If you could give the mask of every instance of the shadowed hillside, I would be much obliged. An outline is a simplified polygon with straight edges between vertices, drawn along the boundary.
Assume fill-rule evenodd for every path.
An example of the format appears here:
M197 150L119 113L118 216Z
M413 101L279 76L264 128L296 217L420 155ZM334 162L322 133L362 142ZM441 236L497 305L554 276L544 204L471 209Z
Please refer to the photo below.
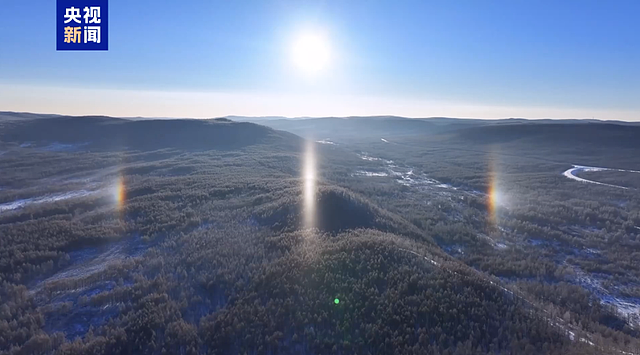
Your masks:
M431 240L422 233L414 226L400 217L381 209L365 199L352 193L345 189L332 186L320 186L316 194L314 205L314 216L313 227L322 232L335 233L351 229L366 228L379 230L409 236L430 242ZM287 196L269 204L263 206L256 212L259 223L279 231L292 231L303 227L303 209L304 204L302 196L294 191L289 191Z
M300 144L300 140L291 134L283 132L278 132L266 127L244 122L232 122L226 119L198 120L148 120L134 121L116 118L99 116L88 116L86 117L57 117L41 119L28 119L1 122L0 141L27 144L36 147L46 147L53 144L66 147L70 150L74 148L108 150L153 150L167 148L187 150L226 149L236 149L260 143L273 144L283 143L290 148Z

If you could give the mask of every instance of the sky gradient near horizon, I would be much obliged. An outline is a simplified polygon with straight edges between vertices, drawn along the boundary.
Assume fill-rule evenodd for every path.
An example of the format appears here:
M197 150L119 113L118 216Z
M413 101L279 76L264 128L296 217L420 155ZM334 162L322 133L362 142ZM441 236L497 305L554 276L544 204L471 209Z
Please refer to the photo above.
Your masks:
M272 116L316 116L395 115L413 117L440 116L490 118L518 117L533 118L596 118L640 121L640 24L637 20L640 2L583 0L493 1L286 1L282 0L246 1L109 1L109 52L59 52L55 50L55 0L4 0L0 14L0 111L23 111L47 113L169 117L215 117L229 115ZM320 74L311 77L302 74L291 62L291 47L300 33L322 33L330 48L330 60Z

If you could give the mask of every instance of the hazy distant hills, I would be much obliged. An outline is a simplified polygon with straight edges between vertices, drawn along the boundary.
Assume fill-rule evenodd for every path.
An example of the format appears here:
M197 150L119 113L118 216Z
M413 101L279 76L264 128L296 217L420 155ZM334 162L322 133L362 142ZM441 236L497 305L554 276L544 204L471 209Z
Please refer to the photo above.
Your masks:
M439 119L414 119L391 116L376 116L374 117L354 117L342 118L334 117L298 119L248 119L234 118L238 120L244 120L265 125L276 129L288 131L304 137L319 139L329 137L333 139L348 138L356 135L361 138L368 137L386 137L399 135L428 134L440 133L461 128L475 126L483 123L477 120Z
M449 141L480 144L521 144L573 146L586 144L612 148L640 148L640 123L632 122L585 120L532 120L518 119L488 120L448 118L441 117L416 119L393 116L304 118L262 117L257 118L236 116L214 119L136 119L99 116L68 116L7 112L0 112L0 140L12 143L41 145L58 144L82 145L94 149L132 149L141 150L167 148L190 149L233 149L260 143L292 145L299 148L300 139L291 134L316 140L325 139L347 142L355 139L376 140L386 139L397 142L410 136L409 140L422 139L445 139Z
M61 115L51 114L39 114L35 113L17 112L0 111L0 121L15 120L23 120L30 119L47 118L58 117Z
M537 123L526 122L518 124L502 125L495 124L463 129L456 132L457 138L478 143L507 143L511 142L562 145L598 144L602 147L610 148L640 148L640 125L624 125L605 122L584 122L568 123L564 122L554 123Z
M640 131L640 123L634 122L587 120L555 120L551 119L531 120L513 118L496 120L465 119L437 117L431 118L407 118L391 116L376 116L372 117L352 117L340 118L336 117L318 118L259 118L233 117L232 119L257 123L277 129L291 132L301 136L317 139L329 138L333 139L368 138L387 138L395 136L446 134L456 132L461 138L477 140L483 142L509 140L550 134L552 139L565 139L568 134L593 138L603 134L613 134L612 138L621 138L625 142L633 140L633 136Z

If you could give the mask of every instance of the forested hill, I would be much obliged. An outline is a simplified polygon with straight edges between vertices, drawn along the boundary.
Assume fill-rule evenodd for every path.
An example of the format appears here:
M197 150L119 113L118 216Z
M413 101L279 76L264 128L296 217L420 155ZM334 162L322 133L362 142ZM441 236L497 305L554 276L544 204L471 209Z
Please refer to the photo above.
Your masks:
M39 118L31 116L16 120L15 115L10 119L0 120L0 141L43 147L52 146L70 150L77 148L96 150L151 150L169 148L192 150L221 149L236 149L260 143L275 145L282 145L290 148L299 147L302 141L292 134L274 130L270 128L247 122L233 122L225 118L204 120L186 119L156 120L132 120L101 116L58 116Z
M542 123L530 122L506 124L491 124L462 129L454 132L460 139L480 143L486 143L493 144L514 142L521 143L536 143L542 145L597 145L606 149L631 148L640 149L640 125L599 122L578 122L572 123Z

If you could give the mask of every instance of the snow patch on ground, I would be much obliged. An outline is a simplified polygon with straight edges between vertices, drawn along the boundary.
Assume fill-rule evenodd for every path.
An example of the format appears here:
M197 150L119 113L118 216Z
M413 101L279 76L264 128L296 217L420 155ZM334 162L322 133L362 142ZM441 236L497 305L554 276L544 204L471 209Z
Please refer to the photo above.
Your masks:
M38 292L45 284L65 279L77 279L84 278L104 270L109 266L117 263L129 257L136 257L142 255L151 244L146 243L142 240L141 236L137 234L105 246L84 248L68 253L70 265L59 272L35 284L30 292Z
M496 242L494 245L495 248L501 250L507 249L507 245L503 243L499 242Z
M452 256L457 257L464 255L464 249L462 246L456 245L445 245L440 247L448 254Z
M610 291L603 287L601 281L592 275L588 274L576 267L573 267L574 271L576 275L575 280L579 284L599 298L602 304L610 305L614 307L620 316L631 325L640 325L640 300L636 299L631 299L612 295Z
M103 277L90 279L86 278L102 271L128 258L140 256L149 248L158 244L160 240L146 241L137 233L114 242L102 246L82 248L68 253L68 266L57 273L46 279L34 282L29 291L37 303L42 307L46 322L44 328L46 332L64 331L67 339L72 339L85 336L91 326L98 328L120 313L124 305L120 303L115 303L104 298L98 301L93 297L105 292L109 292L119 287L129 287L134 283L125 280L121 283ZM67 282L75 279L77 282Z
M122 251L122 244L117 244L107 250L93 259L87 261L76 265L74 265L67 269L54 275L43 281L43 283L47 283L63 279L80 278L92 275L103 270L108 266L124 258Z
M624 317L624 318L628 323L638 325L640 324L640 304L632 302L616 297L608 295L600 298L602 303L614 306L619 314Z
M391 164L395 163L391 160L388 160L376 157L369 156L367 153L363 152L362 154L358 154L359 157L364 160L369 161L381 161L386 163L387 164Z
M384 177L389 176L389 174L385 172L374 172L361 170L357 170L355 174L357 176L376 177Z
M51 203L54 202L68 199L84 197L89 196L103 191L101 190L80 190L76 191L72 191L63 193L52 194L44 196L22 199L6 203L0 204L0 212L2 212L22 208L28 205L33 204Z
M485 240L494 248L498 250L504 250L508 248L508 245L503 242L499 241L496 240L492 238L485 234L481 233L477 235L477 237Z
M437 187L449 189L457 190L457 188L452 186L452 185L444 183L436 185Z
M412 187L442 187L440 182L434 179L432 179L421 173L414 173L414 168L408 167L392 166L394 167L388 167L390 174L395 177L397 182L405 186Z
M424 256L416 252L406 249L399 248L399 250L408 252L415 255L419 257L423 257L426 260L432 264L436 266L439 266L439 263L438 263L434 260L426 256Z
M316 141L316 143L332 145L338 145L338 144L328 139L322 139L324 140L320 140Z
M381 158L369 156L367 153L363 152L358 156L362 159L367 161L384 163L384 168L386 171L386 175L382 175L382 172L373 172L365 170L358 170L355 175L365 176L389 176L394 178L400 184L409 187L417 188L423 190L427 189L432 190L440 190L440 193L448 194L449 193L444 191L459 190L451 185L428 177L425 173L418 172L412 167Z
M21 143L20 146L22 148L35 148L40 149L45 151L58 152L66 152L75 151L81 148L90 144L90 142L76 143L72 143L68 144L59 142L53 142L46 145L41 145L31 141ZM42 144L46 144L46 142L39 142Z
M588 254L596 255L600 255L601 254L599 250L591 248L587 248L583 250L585 251L584 252Z
M561 324L561 320L559 318L557 322L550 320L549 319L550 324L564 331L571 341L575 341L576 339L576 335L574 331L568 329L565 325ZM595 344L586 338L581 337L578 339L581 343L582 342L586 343L592 346L595 346ZM620 352L624 353L623 351Z
M44 147L42 147L43 150L48 151L57 152L74 151L80 148L89 144L88 142L75 144L66 144L58 142L54 142Z

